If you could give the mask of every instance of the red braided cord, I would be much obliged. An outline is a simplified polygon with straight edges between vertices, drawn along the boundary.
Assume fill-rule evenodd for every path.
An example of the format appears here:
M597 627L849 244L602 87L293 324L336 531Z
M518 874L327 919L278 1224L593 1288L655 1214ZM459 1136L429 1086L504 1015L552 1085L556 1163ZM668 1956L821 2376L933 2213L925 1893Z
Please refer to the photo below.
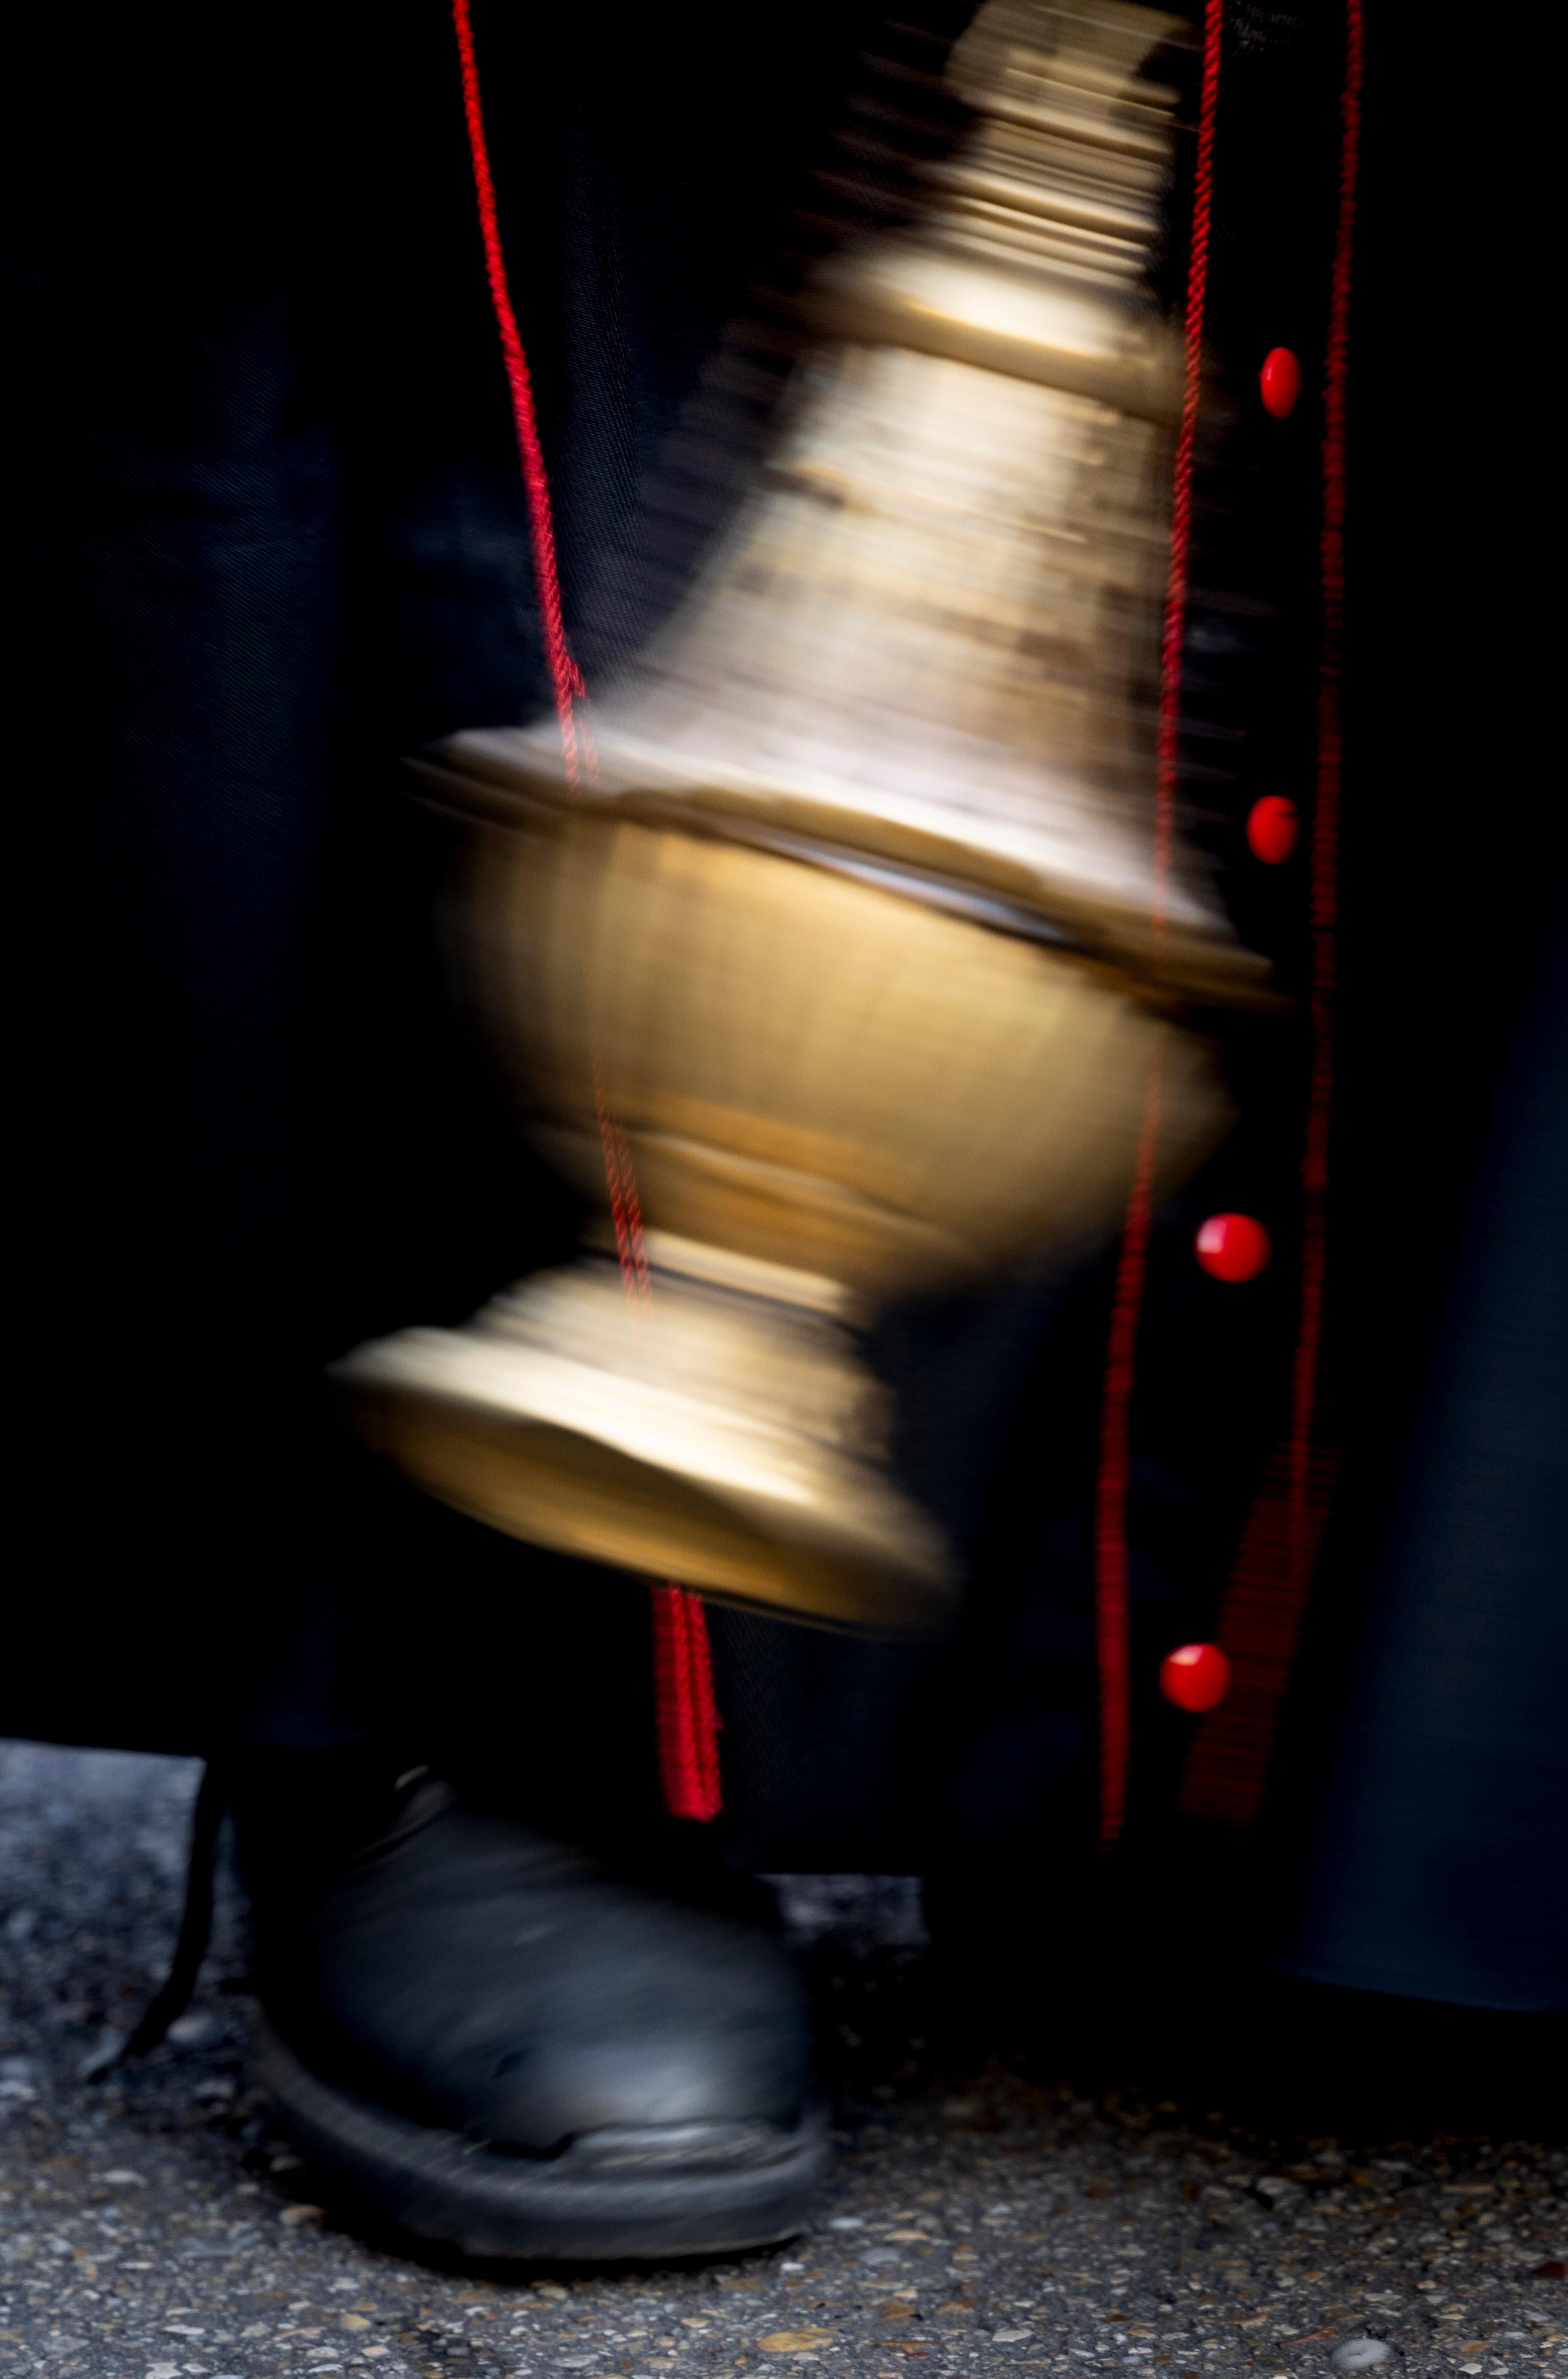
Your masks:
M509 291L484 120L469 0L452 0L479 225L488 285L506 371L525 495L542 633L561 731L566 781L573 791L594 767L593 740L576 709L586 690L566 636L550 496L527 361ZM710 1820L722 1806L716 1710L706 1616L699 1598L674 1583L651 1588L659 1768L667 1805L673 1816ZM630 1146L606 1101L596 1045L589 1052L607 1181L622 1276L633 1310L640 1310L651 1293L645 1240Z
M674 1583L651 1588L657 1715L657 1746L662 1791L670 1815L706 1823L718 1816L723 1804L718 1752L718 1718L713 1686L709 1641L701 1600Z
M1321 525L1320 535L1321 630L1317 702L1315 788L1309 851L1311 956L1309 1008L1311 1045L1302 1158L1303 1232L1298 1332L1292 1373L1290 1422L1248 1521L1224 1598L1217 1634L1233 1662L1233 1693L1198 1729L1181 1794L1184 1810L1236 1825L1250 1823L1262 1804L1277 1721L1292 1669L1315 1561L1325 1526L1338 1463L1333 1448L1315 1443L1327 1268L1327 1219L1333 1097L1339 816L1343 769L1341 693L1345 598L1349 324L1364 59L1363 0L1346 0L1345 73L1341 99L1337 210L1324 366Z
M1094 1531L1095 1626L1099 1695L1100 1842L1106 1849L1118 1840L1125 1817L1130 1751L1130 1696L1128 1517L1131 1457L1130 1418L1136 1376L1136 1352L1152 1225L1162 1089L1157 1057L1150 1066L1141 1129L1116 1277L1104 1384ZM1205 0L1202 62L1193 207L1185 307L1183 404L1176 449L1159 703L1152 906L1155 956L1163 956L1167 936L1169 883L1174 856L1181 706L1181 680L1190 558L1194 456L1201 390L1202 338L1212 221L1214 131L1218 100L1224 0Z
M1099 1686L1100 1842L1106 1849L1118 1840L1125 1815L1130 1749L1130 1692L1128 1510L1130 1472L1130 1412L1135 1381L1137 1339L1152 1225L1153 1175L1160 1116L1160 1073L1153 1063L1147 1082L1144 1113L1115 1285L1104 1383L1094 1538L1096 1653Z
M574 704L584 688L565 634L549 481L537 429L531 377L510 294L500 232L496 197L485 130L469 0L451 0L461 69L464 111L486 269L510 392L521 468L525 489L536 580L546 653L561 729L567 779L575 787L579 771Z
M1185 308L1183 400L1175 465L1172 524L1162 654L1152 915L1157 951L1163 953L1166 936L1169 881L1174 855L1178 777L1182 664L1189 577L1195 448L1201 393L1202 345L1212 211L1213 151L1220 75L1224 0L1205 0L1202 64L1192 215Z

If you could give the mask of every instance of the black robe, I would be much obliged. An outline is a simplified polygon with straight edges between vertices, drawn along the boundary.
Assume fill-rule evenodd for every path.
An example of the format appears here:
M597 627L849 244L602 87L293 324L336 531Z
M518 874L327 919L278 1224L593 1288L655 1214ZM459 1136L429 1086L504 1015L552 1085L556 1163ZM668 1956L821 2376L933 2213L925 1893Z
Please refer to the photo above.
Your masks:
M522 489L478 244L450 25L440 6L203 11L36 13L9 36L6 361L14 915L22 949L15 1291L23 1442L0 1725L16 1733L185 1751L397 1735L568 1831L613 1833L657 1802L645 1587L501 1540L418 1500L341 1440L318 1386L323 1362L372 1333L467 1314L491 1289L571 1244L571 1202L523 1153L434 963L428 924L434 858L398 770L417 743L546 706ZM1439 103L1453 72L1386 13L1370 25L1355 263L1342 904L1326 1363L1340 1482L1250 1855L1293 1879L1270 1920L1296 1971L1378 1989L1537 2010L1568 1999L1566 1731L1563 991L1545 960L1563 886L1554 794L1534 761L1542 669L1526 590L1537 455L1488 347L1468 348L1464 235L1513 236L1454 163L1466 136ZM1095 1788L1092 1510L1110 1259L885 1319L875 1356L899 1393L900 1467L959 1542L972 1578L963 1637L937 1650L861 1645L728 1611L712 1613L730 1857L759 1867L1043 1875L1092 1842ZM574 634L592 675L639 641L679 578L628 562L722 329L779 248L876 30L872 10L512 12L480 0L476 22L514 296L536 379ZM1262 792L1310 804L1319 639L1320 402L1345 47L1339 14L1241 0L1226 15L1194 588L1184 670L1183 794L1241 930L1299 996L1309 948L1305 874L1250 862L1241 827ZM1231 1562L1285 1424L1297 1311L1305 1033L1237 1035L1238 1131L1157 1223L1134 1407L1132 1852L1233 1869L1214 1827L1180 1815L1192 1727L1154 1688L1164 1650L1212 1633ZM1266 1216L1279 1253L1262 1283L1227 1291L1191 1262L1196 1221L1229 1207ZM1257 404L1257 365L1279 343L1302 356L1308 393L1285 424ZM1186 229L1176 208L1166 281L1179 294Z

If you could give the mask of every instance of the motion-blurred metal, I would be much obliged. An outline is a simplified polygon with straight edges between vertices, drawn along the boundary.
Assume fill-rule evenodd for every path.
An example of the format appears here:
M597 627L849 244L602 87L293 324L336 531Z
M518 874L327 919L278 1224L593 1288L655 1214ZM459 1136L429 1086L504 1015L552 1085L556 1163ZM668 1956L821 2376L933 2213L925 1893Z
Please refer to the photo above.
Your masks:
M461 1331L411 1330L357 1351L339 1371L368 1436L430 1491L516 1535L818 1620L906 1628L940 1621L957 1592L947 1548L886 1470L886 1411L853 1336L866 1301L961 1282L1108 1235L1124 1207L1152 1059L1163 1071L1162 1182L1192 1166L1224 1128L1226 1103L1193 1011L1254 994L1259 977L1188 870L1172 876L1163 940L1152 929L1155 705L1180 345L1146 286L1174 151L1173 94L1143 71L1178 21L1133 6L992 0L956 48L948 72L974 115L957 154L929 169L921 219L823 268L806 296L812 346L795 373L790 423L765 478L665 635L593 718L597 767L570 791L555 726L454 736L423 767L428 788L465 826L454 946L474 999L513 1072L534 1139L596 1201L628 1157L647 1233L648 1293L628 1295L609 1249L507 1291ZM631 1185L610 1182L624 1237Z

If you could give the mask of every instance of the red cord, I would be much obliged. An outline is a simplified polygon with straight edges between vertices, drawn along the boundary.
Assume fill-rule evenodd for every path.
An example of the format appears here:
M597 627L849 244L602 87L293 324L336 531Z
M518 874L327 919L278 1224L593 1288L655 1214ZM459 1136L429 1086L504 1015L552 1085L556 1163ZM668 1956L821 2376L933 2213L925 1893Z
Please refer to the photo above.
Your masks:
M1311 1050L1302 1159L1303 1235L1298 1331L1292 1374L1290 1423L1246 1526L1220 1616L1217 1637L1233 1660L1230 1699L1203 1721L1192 1746L1182 1793L1183 1810L1244 1826L1262 1805L1276 1724L1290 1676L1337 1468L1334 1450L1317 1442L1327 1262L1338 894L1338 845L1343 769L1341 704L1345 595L1349 320L1364 64L1363 0L1346 0L1345 64L1341 101L1337 211L1325 356L1320 578L1322 619L1317 701L1315 791L1309 853L1311 958L1309 1008Z
M718 1816L723 1804L718 1752L718 1716L714 1695L709 1641L702 1602L697 1596L672 1583L651 1589L657 1720L657 1747L662 1791L667 1808L673 1817L706 1823Z
M614 1117L604 1091L597 1042L590 1033L590 1062L602 1153L622 1280L634 1310L640 1310L651 1301L652 1287L639 1195L630 1143Z
M1169 881L1174 855L1179 760L1182 666L1189 574L1195 450L1201 393L1202 345L1212 208L1213 152L1220 76L1224 0L1205 0L1202 63L1193 204L1185 308L1183 401L1175 466L1171 538L1162 654L1156 787L1152 919L1157 952L1163 954L1166 936Z
M1128 1512L1130 1476L1130 1414L1136 1371L1136 1348L1152 1217L1154 1161L1160 1123L1160 1078L1157 1064L1150 1068L1144 1113L1115 1285L1104 1376L1095 1516L1095 1633L1099 1687L1100 1842L1106 1849L1118 1840L1126 1811L1130 1748L1130 1688Z
M594 773L593 745L586 720L577 714L586 688L566 637L551 502L527 361L510 295L484 121L469 0L452 0L479 225L489 290L506 371L526 501L536 583L546 655L560 726L566 780L573 791ZM673 1816L711 1821L722 1805L715 1701L706 1615L699 1597L674 1583L652 1588L657 1742L666 1805ZM596 1047L590 1057L605 1168L622 1277L634 1311L645 1305L651 1287L640 1204L629 1141L607 1105Z
M544 643L560 723L568 781L574 787L579 778L575 705L583 691L583 680L570 651L564 628L550 495L537 425L531 377L509 290L500 231L495 188L489 160L468 0L452 0L452 14L460 60L464 110L487 274L509 388L527 507Z
M1116 1277L1103 1394L1094 1530L1095 1623L1099 1697L1100 1843L1109 1849L1120 1837L1128 1797L1130 1744L1130 1688L1128 1521L1130 1479L1130 1416L1136 1379L1136 1353L1151 1236L1161 1097L1158 1058L1151 1062L1139 1145ZM1156 958L1164 957L1167 936L1169 883L1174 857L1179 755L1182 664L1190 562L1194 458L1201 389L1202 339L1212 209L1213 148L1219 86L1224 0L1206 0L1193 208L1185 307L1183 400L1176 458L1170 549L1162 650L1151 913Z

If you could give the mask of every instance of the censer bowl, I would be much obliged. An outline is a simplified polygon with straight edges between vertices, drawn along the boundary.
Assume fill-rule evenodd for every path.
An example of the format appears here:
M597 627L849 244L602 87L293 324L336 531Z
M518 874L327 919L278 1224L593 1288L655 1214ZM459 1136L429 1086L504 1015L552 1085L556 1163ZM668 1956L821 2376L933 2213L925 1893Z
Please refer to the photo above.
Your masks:
M1104 1237L1124 1206L1152 1060L1163 1069L1164 1172L1177 1178L1223 1129L1226 1109L1211 1049L1147 983L1043 918L840 849L768 846L692 803L567 794L540 759L542 738L517 735L511 787L464 770L462 738L427 775L463 830L448 922L454 961L513 1081L531 1139L606 1214L602 1248L504 1294L461 1331L411 1330L357 1351L338 1371L367 1434L430 1492L526 1539L825 1623L902 1629L938 1624L959 1591L939 1532L888 1473L886 1396L860 1359L856 1331L874 1301L958 1285Z

